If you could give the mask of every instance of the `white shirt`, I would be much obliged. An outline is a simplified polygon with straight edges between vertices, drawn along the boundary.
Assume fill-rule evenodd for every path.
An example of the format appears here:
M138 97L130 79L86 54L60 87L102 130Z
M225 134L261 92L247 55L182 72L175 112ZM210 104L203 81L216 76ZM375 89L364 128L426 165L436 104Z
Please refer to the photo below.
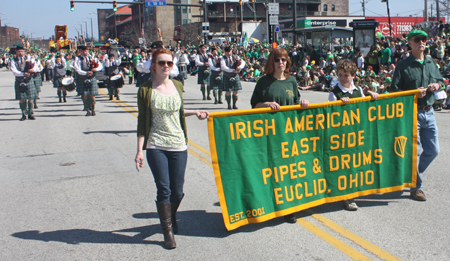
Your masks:
M17 69L13 58L11 61L10 67L12 72L13 72L14 76L18 77L22 77L24 76L24 72L22 72ZM35 63L33 68L32 68L34 72L37 72L37 66ZM26 63L26 57L22 57L23 59L23 63ZM19 57L18 57L19 59L21 58ZM20 60L19 61L20 63Z
M220 61L219 66L220 67L215 67L213 61L214 56L213 58L209 58L208 61L209 66L211 69L212 70L218 72L222 71L221 70L221 57L219 56L216 58Z
M206 53L199 53L195 58L196 67L197 66L205 66L204 62L201 62L200 60L200 56L204 56L208 57L208 54Z
M78 56L75 59L74 68L76 72L80 75L87 75L87 71L83 71L81 68L82 61L80 60ZM92 71L100 71L104 68L103 67L102 63L99 63L97 59L94 59L95 62L96 60L99 66L96 68L92 69ZM89 58L89 63L92 59L93 58Z
M224 58L222 58L221 61L221 67L222 71L230 73L233 73L233 69L228 67L226 64L226 62ZM235 69L238 71L242 70L245 66L245 61L244 61L238 57L238 58L241 62L241 65ZM227 59L231 58L225 55L227 58Z
M342 84L338 82L337 86L334 88L339 87L342 91L344 93L348 93L352 94L353 92L354 91L359 89L361 92L361 97L365 97L365 96L362 89L360 87L356 87L352 81L351 85L352 83L352 87L351 89L347 89L347 88L341 85ZM337 98L332 91L331 93L330 91L328 99L329 102L338 100L337 99Z

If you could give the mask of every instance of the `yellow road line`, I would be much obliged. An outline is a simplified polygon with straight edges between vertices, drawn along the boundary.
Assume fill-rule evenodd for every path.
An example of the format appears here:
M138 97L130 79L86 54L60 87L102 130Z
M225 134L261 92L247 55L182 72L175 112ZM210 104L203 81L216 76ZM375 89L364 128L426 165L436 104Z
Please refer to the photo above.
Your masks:
M371 259L339 240L326 232L305 219L306 218L299 218L298 220L297 218L297 223L311 232L316 235L323 240L336 248L355 260L371 260Z
M327 218L310 210L304 210L303 212L310 216L318 222L334 231L345 238L346 238L357 244L369 252L384 260L402 260L375 245L340 226ZM304 218L297 219L297 223L305 228L339 250L346 254L354 260L372 260L359 252L308 221ZM116 101L112 101L137 118L136 109L123 102ZM199 159L212 168L211 159L205 157L189 148L188 147L188 152ZM199 145L189 140L189 145L190 145L211 158L211 153ZM105 92L101 90L103 96L108 97Z
M344 237L350 240L359 245L363 248L384 260L402 260L375 245L355 234L349 231L332 221L319 214L318 214L311 210L302 211L317 221L327 227Z

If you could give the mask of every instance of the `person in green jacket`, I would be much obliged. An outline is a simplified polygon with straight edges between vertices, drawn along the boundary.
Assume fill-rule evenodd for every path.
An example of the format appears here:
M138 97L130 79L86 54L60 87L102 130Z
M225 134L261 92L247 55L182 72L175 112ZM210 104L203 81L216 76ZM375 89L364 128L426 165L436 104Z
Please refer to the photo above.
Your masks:
M154 76L152 80L145 83L138 89L138 123L137 130L138 140L135 161L137 170L143 167L144 158L143 150L147 150L146 157L154 178L157 188L157 196L156 205L164 236L165 248L172 249L177 247L174 236L178 231L178 225L176 221L176 213L181 201L184 196L183 189L187 159L187 137L185 116L196 115L199 120L208 119L209 113L205 110L190 110L184 109L182 93L183 93L183 86L181 82L169 79L169 73L174 65L172 52L167 49L158 49L153 53L151 69Z

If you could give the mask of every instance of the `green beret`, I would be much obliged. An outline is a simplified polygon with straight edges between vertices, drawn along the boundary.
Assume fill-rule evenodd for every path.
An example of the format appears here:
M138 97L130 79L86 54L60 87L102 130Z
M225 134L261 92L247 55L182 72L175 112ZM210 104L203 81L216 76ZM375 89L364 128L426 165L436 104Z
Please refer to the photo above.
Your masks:
M307 67L306 65L306 69L310 70L311 68L312 67L308 65Z
M409 32L407 37L408 41L412 38L416 36L423 36L428 37L427 33L421 30L414 30Z
M390 77L386 77L384 80L384 82L388 83L392 83L392 79Z

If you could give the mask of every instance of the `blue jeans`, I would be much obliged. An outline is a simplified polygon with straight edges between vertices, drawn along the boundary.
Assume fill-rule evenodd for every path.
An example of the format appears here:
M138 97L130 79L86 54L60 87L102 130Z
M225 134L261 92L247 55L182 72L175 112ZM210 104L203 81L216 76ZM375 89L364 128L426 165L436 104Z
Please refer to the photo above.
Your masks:
M180 201L183 196L183 189L186 165L187 161L187 150L181 151L166 151L155 149L147 149L147 161L151 169L157 188L157 202L167 203Z
M417 168L418 172L417 179L417 184L416 188L412 188L412 191L422 188L422 180L421 175L427 168L431 163L437 156L440 150L439 146L438 137L438 130L434 114L433 107L428 111L418 110L418 136L417 149L418 157L417 161L418 163Z

